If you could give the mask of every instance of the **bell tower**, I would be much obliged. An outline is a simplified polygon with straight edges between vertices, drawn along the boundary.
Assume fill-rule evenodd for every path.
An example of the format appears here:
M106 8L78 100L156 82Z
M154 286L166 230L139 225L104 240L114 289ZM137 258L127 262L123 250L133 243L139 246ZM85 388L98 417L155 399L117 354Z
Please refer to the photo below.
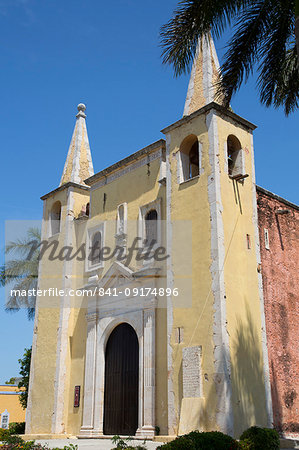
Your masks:
M49 293L44 296L37 298L33 343L32 348L32 362L26 423L26 432L37 434L51 431L53 435L65 433L67 420L69 377L71 364L70 347L74 310L69 292L79 282L74 260L69 258L56 258L53 262L46 255L40 260L38 284L39 289ZM43 204L42 237L49 245L58 245L57 253L62 247L75 249L77 238L74 220L79 217L89 204L89 188L83 181L94 174L89 143L86 126L86 106L81 102L77 108L76 121L59 187L41 197ZM64 293L62 296L52 295L51 290L53 288ZM44 395L43 405L40 405L40 395Z
M254 125L221 105L221 99L215 99L215 86L220 76L218 60L212 38L208 35L199 41L189 83L183 118L161 131L166 135L167 149L167 179L168 255L173 245L172 230L176 221L189 221L192 225L192 304L180 309L169 301L167 314L168 320L168 414L169 434L183 434L196 429L203 430L216 429L237 437L248 426L255 424L266 426L271 424L271 402L266 342L257 217L253 140ZM197 354L197 364L192 373L200 373L200 389L190 389L190 365L195 364L190 358L191 354ZM168 274L168 287L173 288L179 280L179 265L173 259ZM184 329L184 344L177 345L175 338L176 329Z

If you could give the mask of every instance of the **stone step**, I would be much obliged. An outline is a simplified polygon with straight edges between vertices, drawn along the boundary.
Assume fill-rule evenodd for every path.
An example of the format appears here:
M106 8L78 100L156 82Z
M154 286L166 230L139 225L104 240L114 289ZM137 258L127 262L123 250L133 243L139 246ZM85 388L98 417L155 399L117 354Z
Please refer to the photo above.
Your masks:
M280 440L280 449L299 449L299 440L293 439L289 439L283 438L281 439Z

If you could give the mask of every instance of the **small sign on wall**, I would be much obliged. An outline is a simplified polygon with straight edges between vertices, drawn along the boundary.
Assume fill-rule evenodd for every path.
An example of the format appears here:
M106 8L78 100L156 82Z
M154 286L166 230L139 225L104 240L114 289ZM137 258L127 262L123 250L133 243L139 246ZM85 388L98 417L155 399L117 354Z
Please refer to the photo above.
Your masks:
M80 405L80 386L78 385L79 386L75 386L74 397L74 407L79 407Z
M9 414L7 410L7 408L1 415L1 423L0 427L4 429L8 429L9 427Z

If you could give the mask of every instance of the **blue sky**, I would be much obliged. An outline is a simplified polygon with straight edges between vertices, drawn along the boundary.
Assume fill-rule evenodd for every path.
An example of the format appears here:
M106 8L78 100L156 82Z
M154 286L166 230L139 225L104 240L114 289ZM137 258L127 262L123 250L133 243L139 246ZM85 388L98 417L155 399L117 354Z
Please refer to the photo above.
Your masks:
M75 121L76 105L81 101L87 105L87 124L95 171L100 170L162 137L159 130L181 118L189 77L174 78L170 68L162 66L158 44L159 27L169 19L177 0L143 2L136 0L113 0L107 3L96 0L0 0L1 110L1 163L2 189L0 215L0 249L4 247L4 224L6 220L34 220L42 218L42 206L40 196L58 187ZM268 109L260 105L254 79L250 80L234 99L232 105L235 112L258 125L254 135L257 183L265 188L298 203L297 175L299 162L298 151L298 113L286 118L281 110ZM18 374L18 359L22 356L24 348L31 345L33 325L22 311L12 315L4 311L4 292L0 289L1 301L0 317L1 357L0 383ZM224 52L225 39L215 42L220 60Z

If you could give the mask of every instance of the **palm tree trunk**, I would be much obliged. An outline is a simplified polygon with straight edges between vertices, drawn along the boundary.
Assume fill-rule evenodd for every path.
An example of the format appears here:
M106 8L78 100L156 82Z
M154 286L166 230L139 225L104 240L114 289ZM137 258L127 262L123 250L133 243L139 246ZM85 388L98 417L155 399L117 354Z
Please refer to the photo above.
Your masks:
M295 32L296 42L298 61L298 71L299 69L299 0L295 0Z

